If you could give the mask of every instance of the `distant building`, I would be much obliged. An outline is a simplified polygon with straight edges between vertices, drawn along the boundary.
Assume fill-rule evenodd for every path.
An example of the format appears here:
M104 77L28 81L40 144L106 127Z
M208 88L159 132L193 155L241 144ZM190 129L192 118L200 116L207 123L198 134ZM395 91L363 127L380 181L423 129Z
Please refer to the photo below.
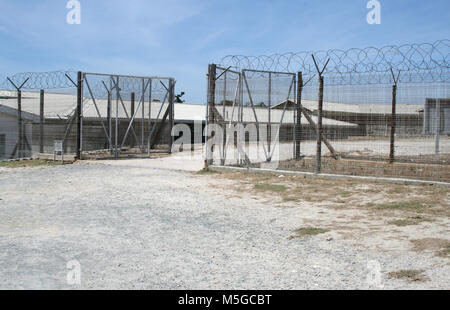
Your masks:
M425 134L435 134L437 128L437 121L439 117L439 132L442 134L450 135L450 99L440 99L440 113L437 113L437 99L427 99L424 112L424 116L425 120L423 129Z
M390 126L392 119L392 106L388 104L353 104L330 102L324 102L323 107L323 117L348 123L359 125L359 135L364 136L388 136L390 133ZM396 134L399 136L417 136L423 134L424 114L424 106L420 105L397 104L396 111ZM307 100L302 100L302 106L313 115L318 115L318 106L317 101ZM273 107L273 109L283 109L285 101ZM293 100L289 100L288 106L293 107L294 103Z

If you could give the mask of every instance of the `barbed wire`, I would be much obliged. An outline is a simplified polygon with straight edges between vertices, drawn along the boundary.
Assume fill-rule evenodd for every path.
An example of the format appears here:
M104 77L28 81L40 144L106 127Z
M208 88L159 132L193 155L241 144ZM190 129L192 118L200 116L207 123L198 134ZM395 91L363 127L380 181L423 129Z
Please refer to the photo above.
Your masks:
M70 76L73 81L76 81L77 72L69 70L69 71L36 72L31 72L17 73L8 77L16 86L19 86L26 81L27 81L23 86L24 90L56 89L62 89L73 88L74 86L67 76ZM4 90L16 90L14 86L6 79L0 84L0 88Z
M18 87L23 84L22 90L27 91L35 91L43 89L51 91L52 90L69 91L76 88L74 84L77 82L77 72L73 70L60 71L44 72L31 72L17 73L10 76L0 84L0 90L16 91L16 89L9 80L10 80ZM122 92L127 93L138 92L142 91L142 78L129 77L125 76L121 76L119 80L119 87ZM91 83L91 87L95 95L99 97L107 97L107 92L103 84L110 85L111 76L107 75L102 76L96 76L94 80ZM166 90L164 86L168 87L168 83L156 78L152 84L152 92L162 92ZM87 78L93 78L88 73ZM161 81L166 85L161 85Z
M366 77L371 74L390 73L391 70L404 72L402 81L419 82L449 82L450 60L450 40L441 40L434 43L410 44L398 46L387 46L380 48L373 47L361 48L353 48L346 50L335 49L326 51L312 51L256 56L231 55L224 57L219 64L224 67L232 67L235 71L244 69L295 73L300 71L307 75L313 75L317 73L315 65L311 55L315 57L318 63L323 65L330 59L329 63L324 73L347 79L350 74L354 77L362 76Z

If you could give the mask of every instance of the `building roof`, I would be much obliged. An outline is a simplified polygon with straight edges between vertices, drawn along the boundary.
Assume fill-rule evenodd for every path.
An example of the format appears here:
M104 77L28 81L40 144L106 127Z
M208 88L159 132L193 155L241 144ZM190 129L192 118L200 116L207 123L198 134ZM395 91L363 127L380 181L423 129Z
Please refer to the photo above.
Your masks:
M15 118L18 117L17 110L17 109L6 106L4 106L0 104L0 114L5 114ZM22 112L22 119L25 121L39 122L40 120L38 116L30 113L24 112Z
M70 94L65 94L45 93L45 102L44 115L46 119L66 119L72 115L76 108L76 95ZM182 103L176 103L174 108L175 120L179 122L200 121L204 121L206 117L206 105L198 105ZM95 99L95 105L93 100L89 98L84 98L83 113L85 119L98 119L107 117L107 100L103 99ZM24 112L37 116L40 114L40 94L37 92L23 92L22 103L22 108ZM251 107L243 107L244 122L250 123L255 122L255 113L259 123L269 123L269 109L260 107L253 110ZM164 115L168 107L168 103L164 103L153 101L151 107L151 115L152 119L161 119ZM223 106L218 105L217 109L224 119L230 120L233 115L233 121L237 123L238 117L237 108L234 109L234 115L232 106L225 106L225 116ZM0 92L0 96L11 97L8 99L0 99L0 104L15 110L17 106L17 101L14 97L16 92ZM119 100L118 118L122 119L128 119L131 115L131 102L124 100L123 103L126 108L126 113ZM335 126L354 127L358 125L325 118L323 120L323 126ZM283 116L283 109L271 109L270 114L271 122L276 124L280 122ZM288 110L284 113L283 124L294 124L294 111ZM116 114L116 101L113 99L112 110L112 114L114 118ZM149 109L148 102L145 105L145 118L148 118ZM142 119L142 114L140 107L136 115L136 119ZM305 125L309 124L305 118L302 118L302 124ZM136 112L138 110L139 100L136 100L135 105ZM314 122L317 122L317 117L311 116Z
M392 114L392 104L356 104L342 103L330 102L324 101L323 106L323 111L334 112L348 113L359 114ZM424 105L397 104L396 109L398 114L417 114L424 111ZM313 112L318 110L318 102L311 100L302 100L302 105L307 109ZM283 109L286 102L286 100L274 106L273 105L273 109ZM289 102L288 106L292 107L295 100L289 98Z
M283 116L283 109L271 109L259 107L251 108L253 107L243 107L243 119L244 123L255 123L257 118L259 123L268 124L270 119L271 123L275 124L279 124L283 119L283 124L294 124L295 112L291 109L285 111ZM225 115L223 105L221 106L217 106L217 109L220 115L227 121L233 120L233 122L238 122L238 109L233 107L225 106ZM357 127L358 125L326 118L323 118L323 125L326 126L349 127ZM301 125L309 125L308 121L305 117L301 117ZM317 124L318 120L316 116L311 115L312 120Z

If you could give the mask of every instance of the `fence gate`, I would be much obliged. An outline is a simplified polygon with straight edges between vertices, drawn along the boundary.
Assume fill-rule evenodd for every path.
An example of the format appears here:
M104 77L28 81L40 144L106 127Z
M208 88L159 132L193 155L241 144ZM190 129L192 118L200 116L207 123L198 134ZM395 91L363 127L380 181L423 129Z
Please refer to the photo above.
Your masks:
M291 73L251 70L234 71L210 64L208 76L208 125L207 164L235 165L239 166L260 163L269 163L282 157L291 158L295 152L296 118L296 98L297 86L296 75Z
M84 157L148 157L153 152L164 152L171 153L173 138L171 134L174 124L174 95L175 81L171 78L112 75L93 73L82 73L81 82L82 101L80 115L80 155Z

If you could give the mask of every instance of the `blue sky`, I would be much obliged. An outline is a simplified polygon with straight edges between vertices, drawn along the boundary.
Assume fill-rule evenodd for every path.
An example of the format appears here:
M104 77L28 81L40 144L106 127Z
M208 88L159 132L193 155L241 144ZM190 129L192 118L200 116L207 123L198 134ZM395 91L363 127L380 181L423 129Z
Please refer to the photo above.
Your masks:
M223 56L231 54L255 55L336 48L345 49L353 47L396 45L408 43L434 42L443 39L450 39L450 0L380 0L382 7L382 25L369 25L366 21L368 0L341 0L317 1L289 0L161 0L81 0L82 25L67 25L66 20L66 0L0 0L0 80L15 72L66 70L70 69L93 72L172 76L177 79L177 92L185 91L188 103L205 103L205 76L208 63L219 62Z

